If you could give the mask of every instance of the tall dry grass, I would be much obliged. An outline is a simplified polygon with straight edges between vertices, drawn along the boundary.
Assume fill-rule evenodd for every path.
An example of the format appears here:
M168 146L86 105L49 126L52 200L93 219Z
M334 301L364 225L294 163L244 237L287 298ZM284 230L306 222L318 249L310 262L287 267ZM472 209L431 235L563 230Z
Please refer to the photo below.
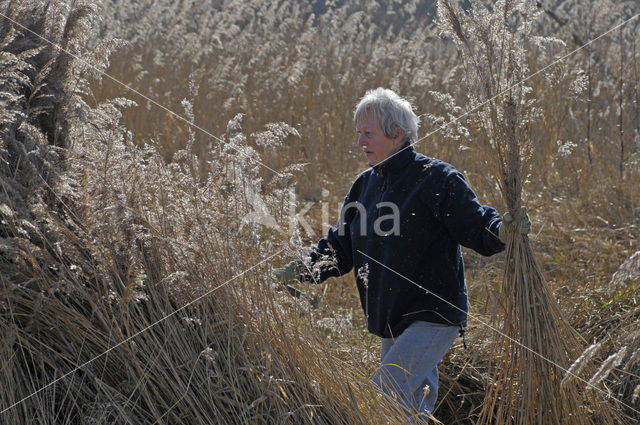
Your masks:
M450 110L451 105L464 105L463 71L453 45L440 39L429 18L429 1L323 3L224 1L215 3L117 0L104 7L97 2L69 7L59 2L0 2L2 12L25 22L121 80L220 137L225 145L156 110L151 104L54 49L23 53L43 43L20 30L15 42L2 45L2 217L2 340L3 388L3 409L179 308L253 266L260 266L70 375L10 412L6 423L89 421L83 409L104 422L251 422L370 423L403 421L391 401L377 399L367 381L376 365L377 341L366 334L352 278L335 279L323 286L302 289L321 301L316 309L271 289L264 275L274 260L259 263L286 246L289 234L241 220L254 213L257 193L280 228L288 229L289 194L295 191L301 204L315 202L308 216L315 235L299 232L304 244L320 236L323 204L330 207L330 222L337 218L337 206L355 175L367 166L355 149L351 119L353 105L367 87L388 86L412 98L423 118L423 136L466 109ZM608 356L628 347L620 365L600 383L631 406L637 384L636 339L630 338L637 315L633 282L614 285L609 282L620 264L638 250L638 86L637 22L571 56L530 84L535 109L546 114L528 125L538 141L529 163L535 172L522 178L523 197L535 224L531 242L541 259L547 279L569 321L587 341L602 342L602 349L583 373L587 381ZM442 389L436 416L446 423L475 423L491 376L486 367L495 354L491 330L471 319L466 351L457 343L442 366ZM500 177L487 137L463 119L418 143L418 150L453 163L465 173L482 201L506 210L496 183ZM543 13L532 25L534 35L561 37L567 47L531 51L526 61L544 63L603 32L638 9L634 2L563 2L547 7L561 19ZM465 252L472 314L483 321L497 318L504 256L487 259ZM281 177L238 154L238 149L281 173ZM2 18L2 39L11 26Z
M156 144L136 146L130 132L122 125L122 111L134 104L122 98L91 104L88 89L92 75L86 64L30 35L24 26L87 58L82 48L96 15L91 3L75 2L72 7L58 9L35 2L3 5L2 13L19 23L3 20L3 97L16 112L3 118L2 267L2 423L341 423L402 422L397 402L379 397L367 378L325 346L317 327L301 331L298 322L309 315L310 307L279 295L266 275L279 250L279 235L266 233L241 219L251 212L250 200L257 192L273 211L286 208L292 178L285 170L266 183L260 179L254 159L260 157L246 142L239 116L229 122L222 144L213 149L210 165L203 171L193 150L194 134L187 133L185 147L167 163ZM58 89L42 108L34 109L30 96L38 85L43 92ZM106 57L90 59L95 67L105 66ZM278 141L277 126L271 126L272 139ZM184 101L185 114L191 113L190 101ZM45 162L56 152L57 164Z

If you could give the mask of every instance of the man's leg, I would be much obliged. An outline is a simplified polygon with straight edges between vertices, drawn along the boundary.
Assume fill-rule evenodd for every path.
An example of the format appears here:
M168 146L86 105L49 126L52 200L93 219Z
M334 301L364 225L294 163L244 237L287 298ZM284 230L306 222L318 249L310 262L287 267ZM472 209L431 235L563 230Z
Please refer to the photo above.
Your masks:
M383 364L383 361L385 357L393 345L395 341L395 339L391 338L382 338L381 343L381 349L380 364Z
M425 322L415 322L396 339L383 339L381 350L382 357L381 365L373 379L386 393L397 395L404 405L411 408L427 414L433 411L437 399L438 387L438 374L437 365L452 345L459 331L459 327Z

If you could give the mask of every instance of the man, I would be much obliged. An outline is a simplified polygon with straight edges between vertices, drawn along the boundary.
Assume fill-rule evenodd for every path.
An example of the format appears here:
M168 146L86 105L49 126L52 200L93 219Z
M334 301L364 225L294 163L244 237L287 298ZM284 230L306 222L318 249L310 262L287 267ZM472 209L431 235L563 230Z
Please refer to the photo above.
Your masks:
M433 411L437 397L438 379L437 365L466 325L468 305L461 245L488 256L504 250L504 230L501 218L495 209L480 204L463 176L451 165L416 153L410 143L417 138L419 120L413 111L411 104L390 90L379 88L367 92L357 105L354 115L359 146L367 158L370 167L356 179L345 199L337 228L333 226L309 253L305 261L295 261L282 268L273 270L279 282L304 281L321 282L332 276L339 276L354 270L362 306L366 317L369 331L381 337L381 365L373 379L387 393L396 395L405 406L427 415ZM516 224L522 233L528 233L531 226L523 210L516 220L506 216L504 221Z

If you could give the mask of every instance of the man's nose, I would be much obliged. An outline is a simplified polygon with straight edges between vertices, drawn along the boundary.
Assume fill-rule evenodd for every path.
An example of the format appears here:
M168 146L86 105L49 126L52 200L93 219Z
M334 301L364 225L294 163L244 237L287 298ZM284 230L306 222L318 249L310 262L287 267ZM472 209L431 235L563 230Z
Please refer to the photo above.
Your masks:
M361 133L358 137L358 146L362 147L362 146L366 145L364 138L362 134Z

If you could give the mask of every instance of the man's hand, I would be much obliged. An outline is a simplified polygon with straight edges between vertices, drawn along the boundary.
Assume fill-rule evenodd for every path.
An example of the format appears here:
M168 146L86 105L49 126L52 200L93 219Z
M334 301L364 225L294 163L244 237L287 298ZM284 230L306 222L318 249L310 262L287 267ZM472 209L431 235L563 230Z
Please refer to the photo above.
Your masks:
M283 288L277 290L286 290L291 295L296 298L302 298L309 302L312 308L317 308L319 303L319 298L316 296L311 296L305 292L298 289L290 285L299 283L300 273L296 262L291 262L283 267L274 269L272 271L272 278Z
M284 266L285 267L277 268L272 270L272 274L275 281L281 285L286 286L292 284L299 283L299 278L300 274L295 263L296 262L291 262Z
M507 226L515 226L518 232L524 235L531 233L531 222L527 213L526 207L522 206L519 211L515 218L508 212L504 215L502 219L502 223L499 229L499 239L504 243L506 243L507 235Z

